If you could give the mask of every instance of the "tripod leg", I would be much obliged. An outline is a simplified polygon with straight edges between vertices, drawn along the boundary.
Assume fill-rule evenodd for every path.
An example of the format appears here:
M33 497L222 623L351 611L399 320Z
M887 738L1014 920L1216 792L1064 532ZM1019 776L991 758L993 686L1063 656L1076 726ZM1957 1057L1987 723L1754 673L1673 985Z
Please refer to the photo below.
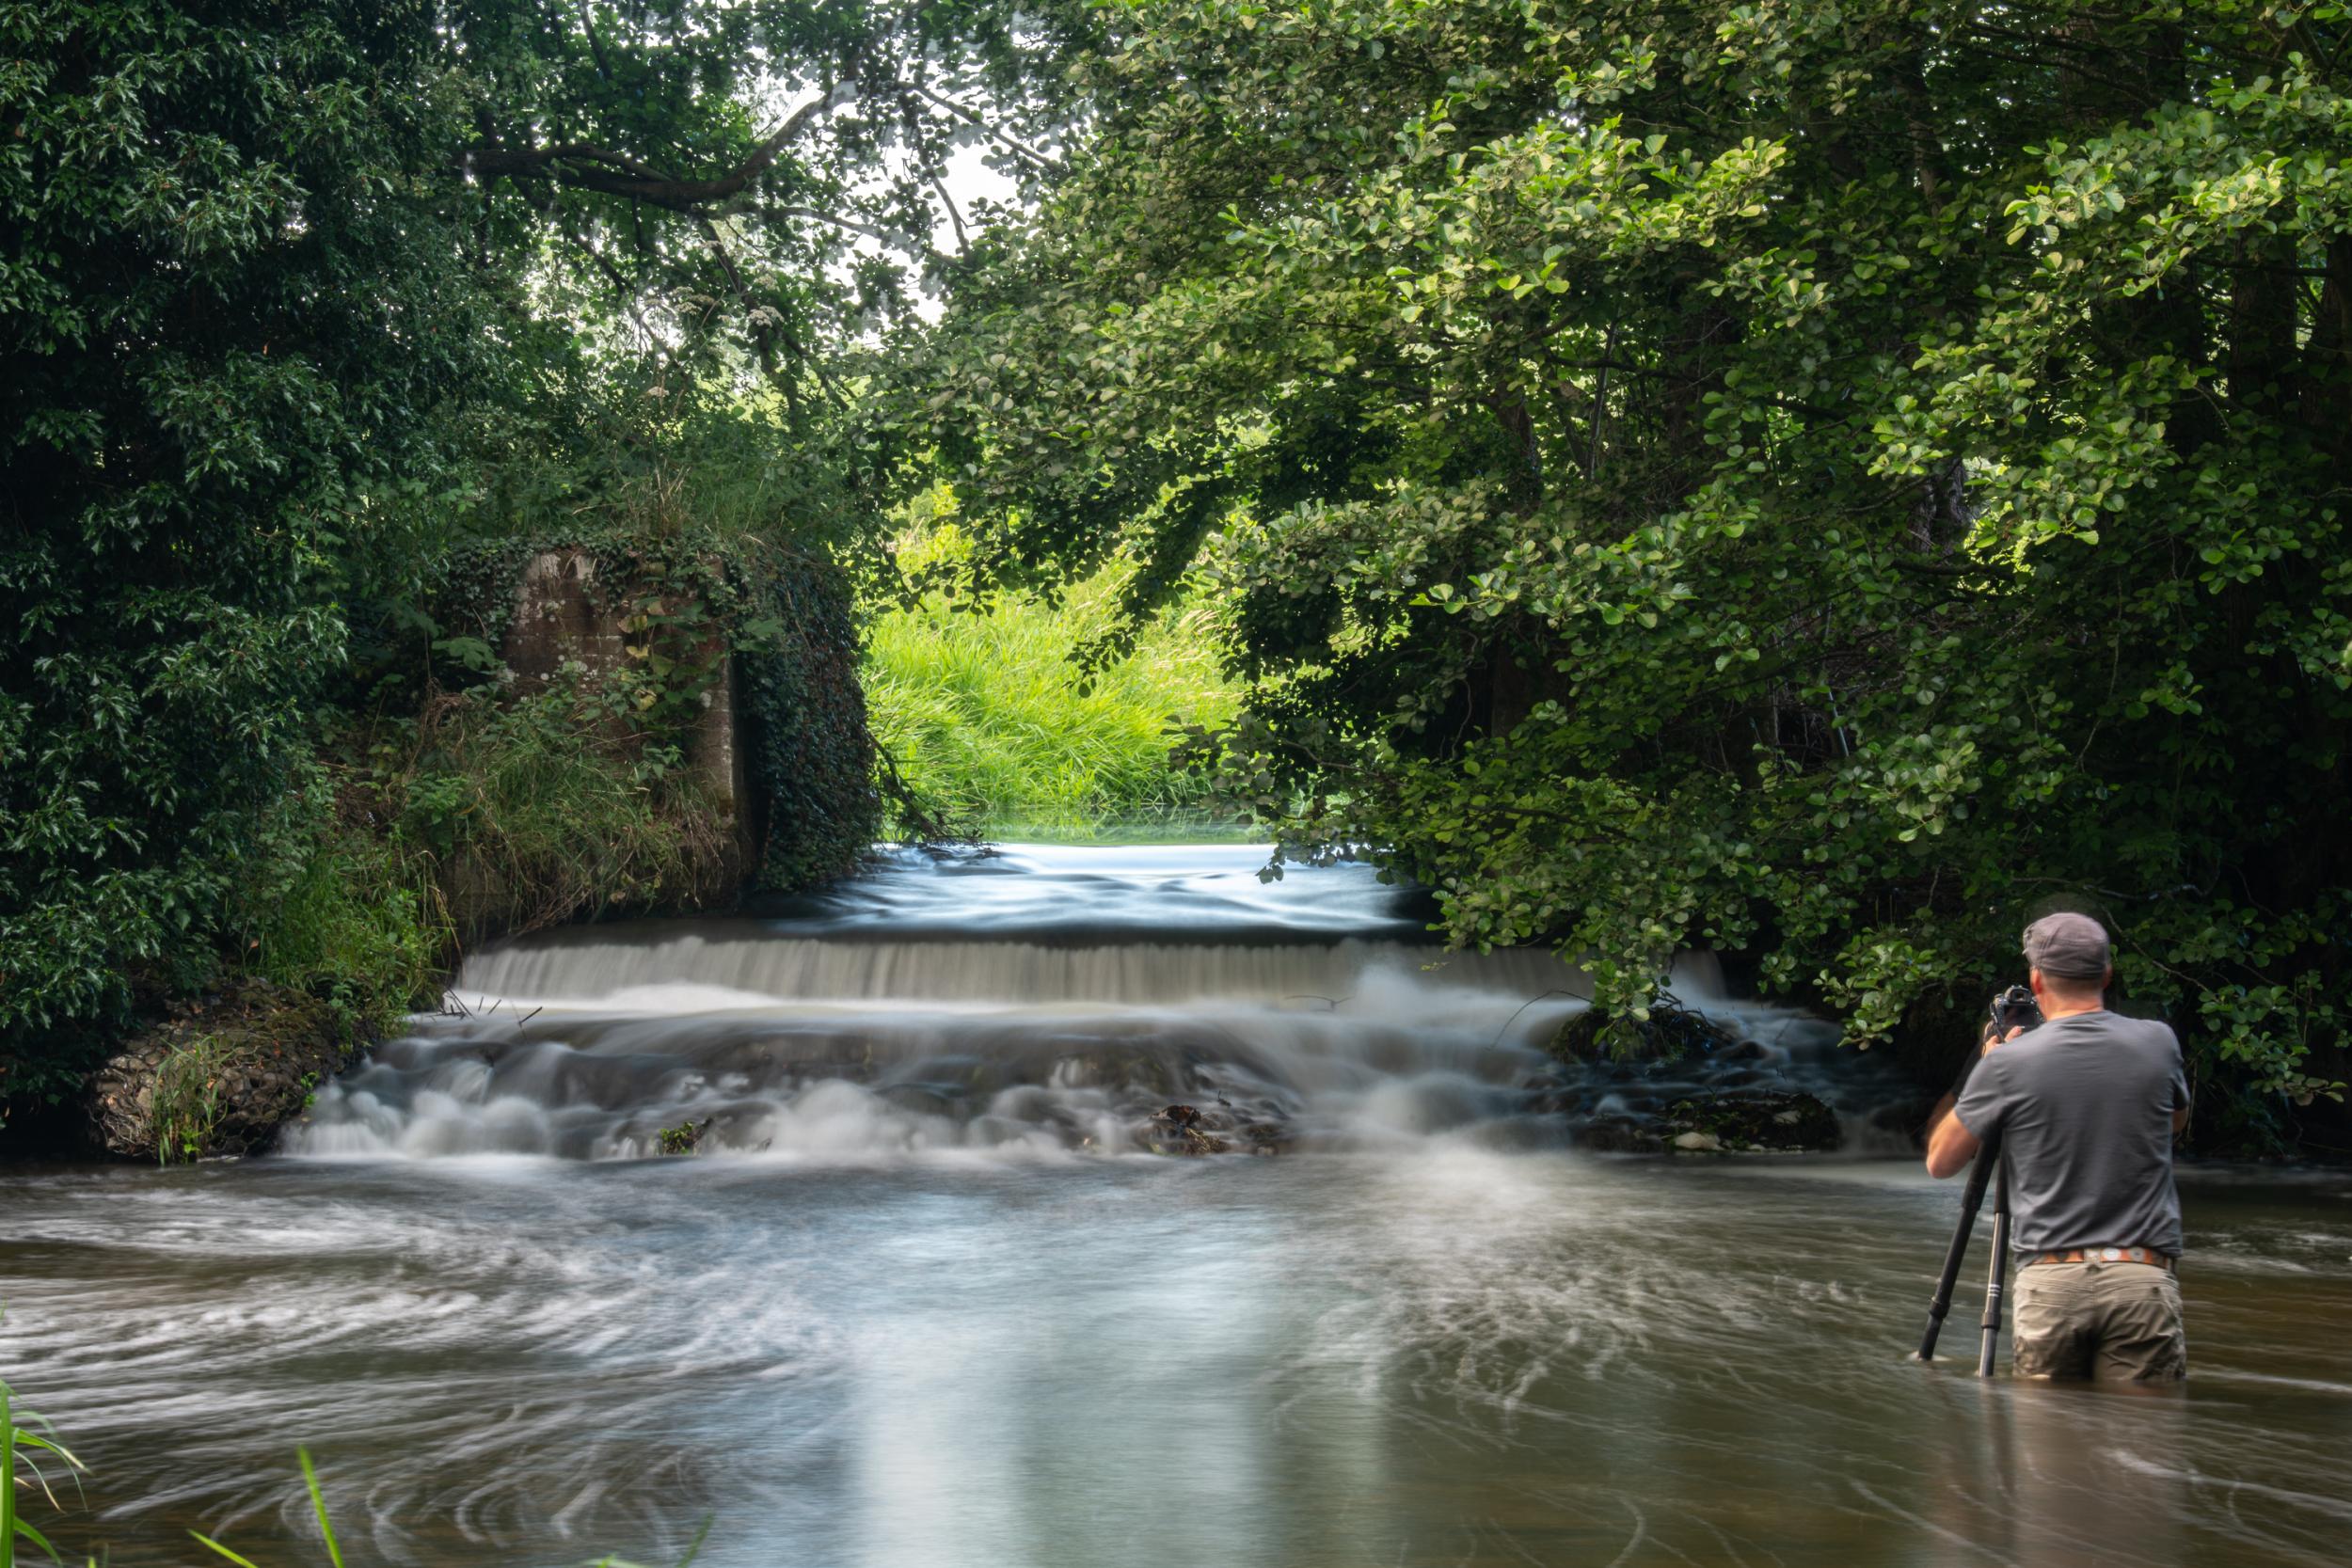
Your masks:
M2001 1163L1994 1182L1994 1203L1992 1238L1992 1259L1989 1266L1986 1303L1982 1318L1978 1376L1986 1378L1993 1375L2003 1308L2009 1262L2010 1240L2009 1185L2005 1162Z
M1982 1148L1963 1192L1962 1212L1940 1273L1938 1285L1930 1305L1928 1323L1915 1357L1922 1361L1931 1361L1950 1305L1979 1212L1981 1208L1997 1153L1997 1141Z

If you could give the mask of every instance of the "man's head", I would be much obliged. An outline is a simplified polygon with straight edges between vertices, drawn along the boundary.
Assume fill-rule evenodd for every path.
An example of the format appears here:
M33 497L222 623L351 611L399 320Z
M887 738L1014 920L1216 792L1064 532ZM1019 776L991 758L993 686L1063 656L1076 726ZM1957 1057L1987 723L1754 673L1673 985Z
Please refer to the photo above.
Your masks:
M2102 924L2090 917L2068 911L2047 915L2026 927L2022 949L2030 968L2030 983L2038 997L2061 1004L2099 1004L2111 974L2109 939Z

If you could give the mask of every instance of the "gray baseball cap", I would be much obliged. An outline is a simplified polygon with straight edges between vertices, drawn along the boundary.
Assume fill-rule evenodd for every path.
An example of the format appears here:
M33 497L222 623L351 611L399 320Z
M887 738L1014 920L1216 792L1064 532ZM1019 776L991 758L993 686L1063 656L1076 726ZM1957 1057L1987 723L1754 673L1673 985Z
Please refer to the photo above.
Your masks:
M2023 935L2023 952L2030 966L2048 975L2064 979L2098 980L2106 977L2110 963L2109 935L2098 920L2074 912L2060 912L2042 917L2027 927Z

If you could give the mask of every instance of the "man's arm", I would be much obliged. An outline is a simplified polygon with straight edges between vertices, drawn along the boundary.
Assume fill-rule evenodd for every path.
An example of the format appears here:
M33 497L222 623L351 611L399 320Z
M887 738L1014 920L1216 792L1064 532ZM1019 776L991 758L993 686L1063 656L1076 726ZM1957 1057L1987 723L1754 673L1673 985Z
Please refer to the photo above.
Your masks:
M2176 1138L2184 1132L2189 1121L2192 1103L2192 1095L2177 1037L2167 1027L2167 1037L2170 1039L2172 1053L2171 1094L2173 1104L2171 1116L2171 1132Z
M1957 1096L1947 1096L1936 1114L1928 1141L1926 1165L1931 1177L1942 1180L1964 1169L1981 1148L1981 1141L1963 1123L1957 1112ZM1995 1039L1988 1029L1979 1055L1989 1055L1994 1049L2025 1033L2023 1025L2011 1028L2005 1037Z
M1963 1123L1956 1113L1947 1111L1931 1132L1928 1143L1926 1164L1931 1177L1940 1180L1949 1178L1966 1167L1982 1147L1979 1141Z

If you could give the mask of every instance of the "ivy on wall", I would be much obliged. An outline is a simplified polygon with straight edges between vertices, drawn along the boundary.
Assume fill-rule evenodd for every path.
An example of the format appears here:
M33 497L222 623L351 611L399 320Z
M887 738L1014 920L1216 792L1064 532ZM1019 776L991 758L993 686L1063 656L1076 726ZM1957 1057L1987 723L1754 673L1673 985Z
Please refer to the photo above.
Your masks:
M764 612L751 624L761 635L737 643L739 699L759 842L751 876L756 887L788 892L849 871L868 849L880 829L880 805L873 783L875 756L858 670L858 643L848 585L829 562L796 554L772 561L755 582Z

